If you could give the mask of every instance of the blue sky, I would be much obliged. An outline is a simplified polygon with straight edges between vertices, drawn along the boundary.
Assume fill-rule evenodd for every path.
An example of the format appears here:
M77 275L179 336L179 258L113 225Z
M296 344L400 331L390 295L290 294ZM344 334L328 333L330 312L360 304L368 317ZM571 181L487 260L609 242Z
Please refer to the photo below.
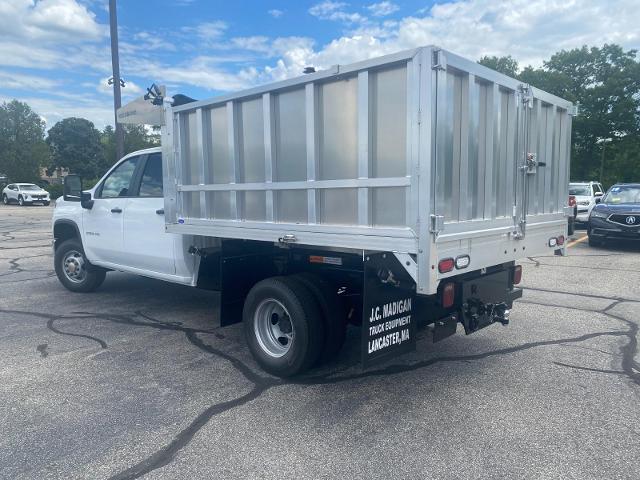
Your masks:
M180 92L199 99L272 81L299 75L305 66L312 65L319 69L364 59L422 45L437 44L472 59L485 55L513 55L522 65L537 65L559 49L616 42L627 48L640 48L640 29L637 25L637 0L502 0L396 1L392 0L344 1L331 0L299 1L270 0L258 1L157 0L150 2L135 0L118 0L118 13L121 56L121 73L128 86L123 90L124 101L142 94L145 87L154 82L168 85L170 93ZM63 117L76 116L88 118L100 128L113 123L112 94L106 82L111 75L107 0L1 0L0 5L0 102L15 98L28 102L46 121L49 128Z

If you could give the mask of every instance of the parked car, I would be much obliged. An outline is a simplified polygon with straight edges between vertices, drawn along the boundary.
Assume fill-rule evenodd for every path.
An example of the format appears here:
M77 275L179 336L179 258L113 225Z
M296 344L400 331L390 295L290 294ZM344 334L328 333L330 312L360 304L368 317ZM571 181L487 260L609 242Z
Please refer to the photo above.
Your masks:
M589 214L596 203L595 199L602 196L604 194L604 190L599 182L592 182L577 182L569 184L569 194L574 196L577 204L577 211L576 222L581 223L587 223L589 219Z
M15 202L22 206L37 203L41 203L47 206L50 204L50 200L49 193L37 185L29 183L14 183L8 185L3 189L2 196L2 200L5 205Z
M633 184L617 184L611 187L605 196L597 199L596 205L591 211L588 228L589 244L593 246L603 245L607 239L627 239L640 240L640 183Z
M568 217L568 235L570 236L575 233L575 223L577 215L577 204L576 199L574 195L569 195L569 199L568 203L569 207L573 207L573 214Z

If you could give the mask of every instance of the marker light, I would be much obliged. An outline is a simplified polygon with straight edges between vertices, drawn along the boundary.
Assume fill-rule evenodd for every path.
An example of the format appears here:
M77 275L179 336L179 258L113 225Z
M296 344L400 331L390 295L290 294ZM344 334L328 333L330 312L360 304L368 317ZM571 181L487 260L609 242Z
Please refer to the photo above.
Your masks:
M442 291L442 306L445 308L449 308L454 305L455 297L455 283L447 283L444 287Z
M516 285L520 283L522 279L522 266L520 265L516 265L513 269L513 284Z
M549 247L555 247L557 244L557 239L554 237L553 237L549 239L548 243Z
M440 273L446 273L451 271L454 267L454 259L452 258L448 258L441 260L438 264L438 269Z
M459 255L455 260L455 265L456 269L463 269L468 267L470 263L470 259L469 255Z
M557 245L561 246L564 245L565 239L566 238L562 235L561 235L556 239L557 241Z

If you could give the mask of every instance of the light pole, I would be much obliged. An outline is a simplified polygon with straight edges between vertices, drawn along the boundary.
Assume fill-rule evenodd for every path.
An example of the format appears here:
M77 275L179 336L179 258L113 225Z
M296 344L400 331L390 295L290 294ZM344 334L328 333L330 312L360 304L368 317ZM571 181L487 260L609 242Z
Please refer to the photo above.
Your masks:
M602 144L602 152L601 159L600 172L599 181L602 185L603 179L604 168L605 158L606 144L611 142L613 138L601 138L596 141L596 143Z
M117 15L116 12L116 0L109 0L110 34L113 78L114 104L115 135L116 151L116 161L124 156L124 133L122 125L117 122L117 111L121 106L121 91L122 81L120 77L118 45Z

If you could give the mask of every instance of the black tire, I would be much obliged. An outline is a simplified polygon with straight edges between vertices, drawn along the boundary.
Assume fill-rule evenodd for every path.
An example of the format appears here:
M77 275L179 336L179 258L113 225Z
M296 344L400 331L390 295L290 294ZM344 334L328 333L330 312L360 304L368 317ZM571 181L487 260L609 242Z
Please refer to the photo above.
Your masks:
M65 241L57 247L54 257L54 265L56 274L60 282L69 290L74 292L85 293L91 292L95 290L104 282L106 274L105 270L90 264L86 258L84 252L81 242L75 239L70 239ZM82 268L85 269L83 277L72 280L71 275L65 271L65 264L70 258L73 251L80 256L73 255L77 261L82 260Z
M324 339L323 324L320 313L320 309L312 293L299 281L290 277L273 277L258 282L250 291L245 300L243 311L243 319L245 335L248 346L257 363L267 372L280 377L288 377L302 373L312 367L319 357ZM259 333L260 329L259 325L265 325L265 316L269 317L268 305L278 303L286 309L283 315L271 314L270 321L272 325L276 325L273 321L275 315L280 330L280 317L290 322L293 340L282 346L287 350L277 357L269 348L268 343L277 347L277 343L267 339Z
M50 202L48 201L46 202L44 202L44 206L49 206L50 204Z
M5 194L3 194L3 198L2 198L4 206L5 205L9 205L10 203L10 201L7 195Z
M294 278L298 279L314 296L321 310L325 335L323 347L318 361L318 365L332 360L339 352L344 345L346 334L346 312L343 304L335 291L328 282L317 275L309 272L304 272L294 275Z
M599 247L604 246L604 241L600 239L597 239L591 235L588 235L588 243L590 247Z
M18 198L18 204L21 206L25 206L25 203L23 197L20 195Z
M570 236L574 235L575 231L575 222L573 218L570 218L568 221L568 235Z

